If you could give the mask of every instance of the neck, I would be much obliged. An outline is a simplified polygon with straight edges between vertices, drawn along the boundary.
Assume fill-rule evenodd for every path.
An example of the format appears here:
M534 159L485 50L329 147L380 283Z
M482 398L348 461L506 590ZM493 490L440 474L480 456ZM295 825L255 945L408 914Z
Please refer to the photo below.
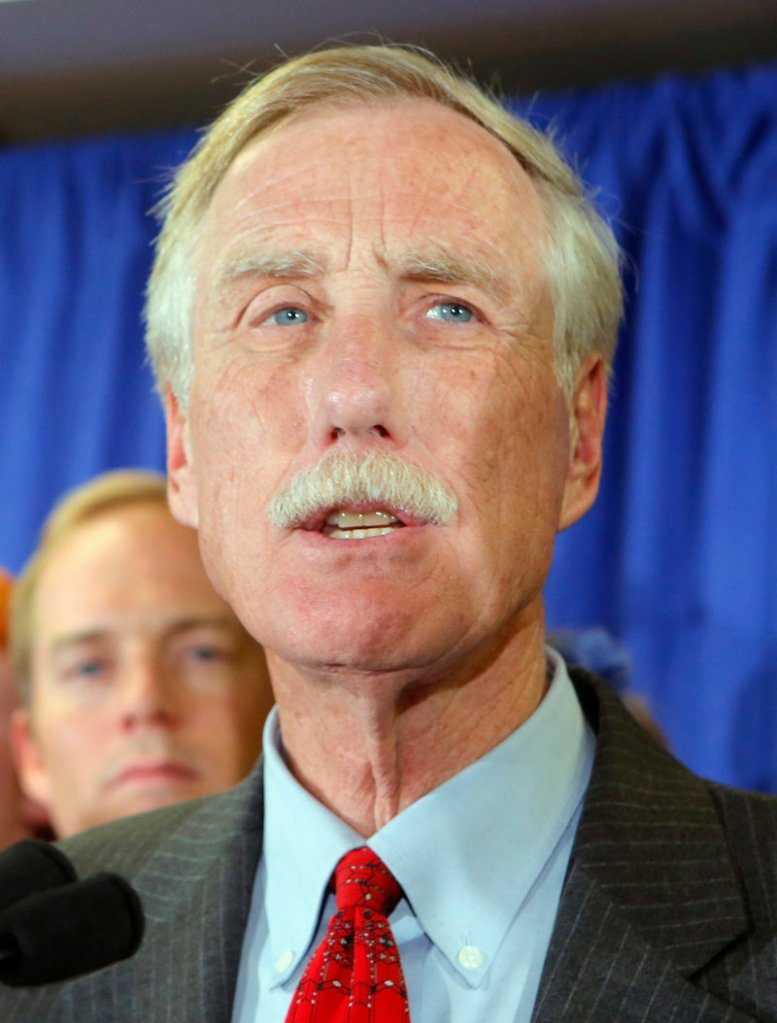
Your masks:
M464 664L379 673L343 668L325 670L290 664L268 653L279 712L286 760L298 782L366 839L402 810L488 752L527 719L542 699L546 686L543 621L524 628L481 664L473 656Z

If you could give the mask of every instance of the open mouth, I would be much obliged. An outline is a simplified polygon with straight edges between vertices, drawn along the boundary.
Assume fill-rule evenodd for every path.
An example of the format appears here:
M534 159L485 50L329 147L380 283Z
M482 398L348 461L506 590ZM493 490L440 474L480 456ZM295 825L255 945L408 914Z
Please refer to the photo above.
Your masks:
M337 509L328 514L320 531L330 539L359 540L383 536L405 527L396 515L383 510L377 510L366 512L360 512Z

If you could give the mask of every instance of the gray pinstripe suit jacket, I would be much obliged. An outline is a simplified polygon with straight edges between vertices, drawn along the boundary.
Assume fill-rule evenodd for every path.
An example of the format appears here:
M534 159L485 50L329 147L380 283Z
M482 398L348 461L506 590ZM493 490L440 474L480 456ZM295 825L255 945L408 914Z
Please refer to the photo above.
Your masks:
M535 1008L534 1023L711 1023L777 1020L777 800L726 789L698 780L642 733L606 688L577 670L572 674L584 709L598 735L597 756ZM65 845L81 873L108 868L129 875L142 897L148 918L143 947L133 959L71 983L24 991L0 990L1 1023L229 1023L245 922L262 839L261 768L248 779L230 793L117 823L71 839Z

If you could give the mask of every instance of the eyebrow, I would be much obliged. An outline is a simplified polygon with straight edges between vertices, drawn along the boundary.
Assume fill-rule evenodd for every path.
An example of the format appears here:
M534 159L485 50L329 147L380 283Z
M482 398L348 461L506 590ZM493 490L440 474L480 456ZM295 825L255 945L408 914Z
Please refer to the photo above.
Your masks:
M513 294L506 274L485 259L464 254L433 250L428 252L408 252L394 257L381 252L377 257L381 264L392 269L403 279L414 281L428 281L469 286L490 293L505 301ZM308 279L322 276L328 271L325 263L311 252L299 249L280 252L257 253L228 260L217 272L215 280L215 291L222 292L232 284L245 278L256 277L283 279Z
M170 638L184 634L188 632L203 628L214 628L234 633L239 633L243 631L237 620L228 615L213 615L211 616L198 616L180 620L172 624L170 628L164 631L165 638Z
M495 295L505 300L511 295L511 289L506 276L486 260L457 253L439 252L408 253L394 260L386 261L395 263L400 275L407 280L429 281L470 286Z
M95 629L93 630L85 630L78 632L64 635L55 639L51 645L50 651L54 656L82 645L101 641L110 635L110 630L104 629Z
M161 634L166 640L200 628L213 628L224 629L228 631L240 631L236 627L236 621L228 615L205 615L201 616L193 616L174 621ZM80 646L103 641L110 638L116 634L117 630L112 628L96 628L79 631L56 638L51 645L51 654L57 655Z
M302 250L289 250L291 251L258 253L236 257L225 262L218 270L215 279L215 287L217 291L222 291L230 285L247 277L265 277L283 279L311 278L325 274L325 266L312 253Z

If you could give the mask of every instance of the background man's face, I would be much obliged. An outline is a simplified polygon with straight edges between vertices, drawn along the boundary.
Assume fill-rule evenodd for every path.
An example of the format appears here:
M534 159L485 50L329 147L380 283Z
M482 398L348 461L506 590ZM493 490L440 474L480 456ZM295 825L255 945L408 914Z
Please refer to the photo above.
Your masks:
M569 414L553 371L552 312L539 250L545 223L533 186L509 151L474 123L430 101L407 101L375 107L317 108L252 143L234 162L215 194L204 222L195 313L194 375L188 420L170 403L170 459L176 511L187 521L199 523L203 553L211 576L252 633L284 658L314 667L341 665L368 671L439 665L463 653L487 659L490 643L520 630L522 619L536 617L556 531L582 513L568 494ZM316 464L335 451L388 450L435 475L457 497L457 512L444 526L409 521L386 536L338 540L315 528L279 529L268 522L268 502L300 469Z
M23 779L30 793L48 807L57 833L62 836L118 817L228 788L247 773L259 752L262 724L271 703L263 653L246 635L223 600L215 593L202 568L195 533L179 525L161 503L145 502L107 510L77 527L54 553L41 577L34 610L36 627L32 661L32 700L29 715L19 711L16 729Z

